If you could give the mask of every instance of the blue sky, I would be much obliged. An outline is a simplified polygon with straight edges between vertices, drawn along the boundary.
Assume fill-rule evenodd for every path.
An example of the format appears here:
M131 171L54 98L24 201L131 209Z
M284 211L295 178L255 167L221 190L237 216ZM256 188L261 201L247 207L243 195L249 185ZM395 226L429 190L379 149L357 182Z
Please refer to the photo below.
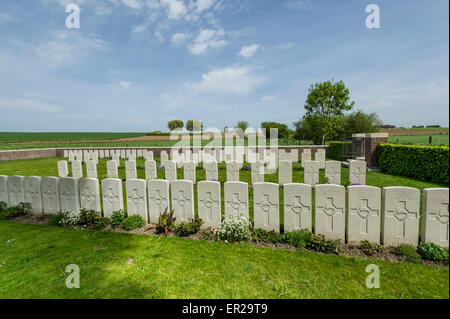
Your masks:
M402 126L437 124L448 126L449 108L449 0L398 0L394 1L332 0L50 0L1 0L0 5L0 131L139 131L166 130L167 121L173 119L201 119L206 127L234 126L238 120L247 120L254 129L263 121L276 121L290 125L304 115L304 103L311 83L332 79L345 81L358 109L379 114L384 123ZM67 29L65 6L71 3L79 4L81 23L80 29ZM367 29L365 7L372 2L380 6L381 28Z

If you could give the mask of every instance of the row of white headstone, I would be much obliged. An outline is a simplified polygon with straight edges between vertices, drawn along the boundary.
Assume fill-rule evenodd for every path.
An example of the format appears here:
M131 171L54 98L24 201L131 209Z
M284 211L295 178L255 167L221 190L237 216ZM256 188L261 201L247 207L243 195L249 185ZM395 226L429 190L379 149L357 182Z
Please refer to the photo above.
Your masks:
M266 149L256 152L244 147L226 147L222 149L210 148L197 151L187 150L183 150L181 153L177 150L173 150L170 154L170 159L175 161L180 169L185 162L204 163L214 161L220 163L224 162L253 163L257 161L269 162L276 161L290 161L296 164L299 160L298 149L292 149L289 153L282 149L278 150ZM153 160L153 152L143 149L119 149L115 150L105 149L99 150L64 150L64 157L69 159L70 162L77 160L83 162L94 161L98 162L98 159L111 158L117 160L124 159L135 160L138 158L144 158L147 160ZM320 162L320 168L325 168L325 158L326 156L325 149L318 149L315 154L315 161ZM311 149L305 149L301 155L301 162L303 168L306 161L311 161ZM169 159L169 153L164 150L160 152L161 164L164 165Z
M346 187L338 185L322 184L314 188L315 195L314 208L315 233L324 235L327 239L340 239L352 243L358 243L363 240L386 245L394 245L404 243L417 246L419 239L420 205L420 190L407 187L386 187L382 189L377 187L360 185ZM104 216L110 217L113 212L124 208L122 183L120 179L108 178L101 181L102 194L100 191L99 180L94 178L73 178L6 176L0 176L0 201L4 201L11 207L22 202L29 202L33 213L55 214L59 211L77 211L84 209L100 211L102 199ZM166 209L173 209L178 223L191 221L194 217L194 194L192 181L182 180L175 181L130 179L125 182L127 209L128 215L139 215L147 222L156 223L160 214ZM442 246L448 246L449 234L449 188L430 188L423 191L422 223L422 242L433 242ZM308 184L290 183L284 185L284 231L292 231L302 229L312 230L313 211L312 192L313 188ZM254 227L271 231L280 232L280 202L279 185L272 183L256 183L253 188L253 201ZM201 181L197 186L198 215L204 222L204 226L218 228L221 224L222 219L221 198L221 183L212 181ZM225 182L224 187L224 210L226 219L237 214L249 217L249 207L248 184L241 182Z
M350 161L349 176L349 184L366 185L366 161ZM341 162L337 161L325 161L325 176L327 184L341 185ZM304 169L304 184L315 185L319 183L319 173L321 166L320 162L316 161L306 161ZM279 161L278 178L279 185L282 185L293 182L292 166L293 162L286 160ZM264 161L257 161L251 164L251 183L264 182ZM239 181L242 164L235 162L226 163L227 181ZM218 181L218 163L214 161L203 163L206 175L206 180L213 180ZM172 160L167 160L164 165L165 175L165 179L169 181L177 180L177 163ZM196 174L197 164L194 162L185 162L183 165L184 179L196 183ZM145 172L146 180L157 179L157 174L156 161L152 160L145 160ZM136 160L129 160L125 162L125 169L126 179L137 179ZM107 174L108 178L118 178L118 162L114 159L107 162ZM86 176L92 178L97 178L97 162L89 159L86 163ZM72 163L72 177L77 178L83 178L83 171L81 161L74 160ZM68 161L58 161L58 177L69 177Z

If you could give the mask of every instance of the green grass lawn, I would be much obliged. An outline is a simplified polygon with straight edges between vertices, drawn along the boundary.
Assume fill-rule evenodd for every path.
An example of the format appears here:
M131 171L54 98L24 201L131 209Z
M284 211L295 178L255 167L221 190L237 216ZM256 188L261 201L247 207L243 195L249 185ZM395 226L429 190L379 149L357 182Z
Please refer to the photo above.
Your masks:
M162 237L66 229L58 227L15 223L2 221L0 225L0 298L444 298L449 299L449 272L447 268L406 263L396 263L360 258L264 248L247 245L236 245L214 242ZM65 285L65 267L71 263L80 267L80 289L68 289ZM380 289L368 289L365 285L366 276L365 267L370 264L377 264L380 268Z
M397 143L397 138L399 144L416 145L429 145L429 136L432 136L432 145L442 145L449 146L449 134L434 134L432 135L394 135L389 137L389 143Z

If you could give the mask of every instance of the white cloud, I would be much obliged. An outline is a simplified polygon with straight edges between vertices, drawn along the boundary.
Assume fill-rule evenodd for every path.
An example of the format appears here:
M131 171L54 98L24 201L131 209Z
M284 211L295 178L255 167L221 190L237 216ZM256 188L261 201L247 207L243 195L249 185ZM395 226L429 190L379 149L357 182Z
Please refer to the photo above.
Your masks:
M144 5L144 3L140 0L122 0L122 3L126 6L133 9L141 9Z
M110 45L106 42L96 37L86 37L78 33L63 31L52 33L53 39L42 43L38 45L27 43L23 45L30 48L39 56L50 60L55 63L71 62L76 59L83 58L95 51L106 51L110 49Z
M299 10L309 9L313 8L313 4L312 4L311 0L287 0L287 1L283 3L283 6L287 7L287 8Z
M263 96L261 99L262 102L267 102L271 101L276 97L274 96Z
M184 17L186 17L187 13L187 8L184 2L185 1L175 0L161 0L161 4L166 7L167 12L167 16L169 19L178 20Z
M120 81L118 82L119 86L120 86L125 89L129 88L131 86L131 82L127 81Z
M214 69L207 73L202 75L202 81L198 83L191 85L193 89L199 92L214 93L223 93L246 94L251 92L264 81L263 77L253 74L250 68L243 66L234 66L218 69Z
M0 13L0 25L3 24L8 23L14 21L14 19L9 15L5 13L1 12Z
M10 98L0 97L0 109L10 109L16 111L23 111L41 113L58 113L64 110L61 106L50 103L47 101L36 98L22 97L14 98Z
M297 45L296 44L291 42L286 42L288 43L284 43L277 46L277 49L281 50L285 50L293 48Z
M253 44L251 45L242 47L239 53L237 54L243 57L249 58L251 57L259 50L260 46L259 44Z
M195 55L203 54L212 49L218 49L226 45L227 41L223 38L226 33L222 30L216 30L206 29L201 31L193 43L190 44L188 48L191 53Z
M182 33L177 33L173 34L171 39L172 43L177 44L181 44L185 42L189 36L188 34Z
M216 1L214 0L197 0L196 5L196 11L200 13L201 12L209 9L214 5Z

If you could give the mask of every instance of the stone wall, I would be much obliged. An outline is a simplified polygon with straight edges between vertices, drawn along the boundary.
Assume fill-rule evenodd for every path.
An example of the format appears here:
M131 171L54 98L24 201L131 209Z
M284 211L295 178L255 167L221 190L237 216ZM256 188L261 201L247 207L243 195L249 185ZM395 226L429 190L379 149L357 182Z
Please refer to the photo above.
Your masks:
M57 150L53 148L50 148L46 149L34 149L18 150L14 150L0 151L0 161L20 160L23 159L32 159L37 158L54 157L59 156Z

